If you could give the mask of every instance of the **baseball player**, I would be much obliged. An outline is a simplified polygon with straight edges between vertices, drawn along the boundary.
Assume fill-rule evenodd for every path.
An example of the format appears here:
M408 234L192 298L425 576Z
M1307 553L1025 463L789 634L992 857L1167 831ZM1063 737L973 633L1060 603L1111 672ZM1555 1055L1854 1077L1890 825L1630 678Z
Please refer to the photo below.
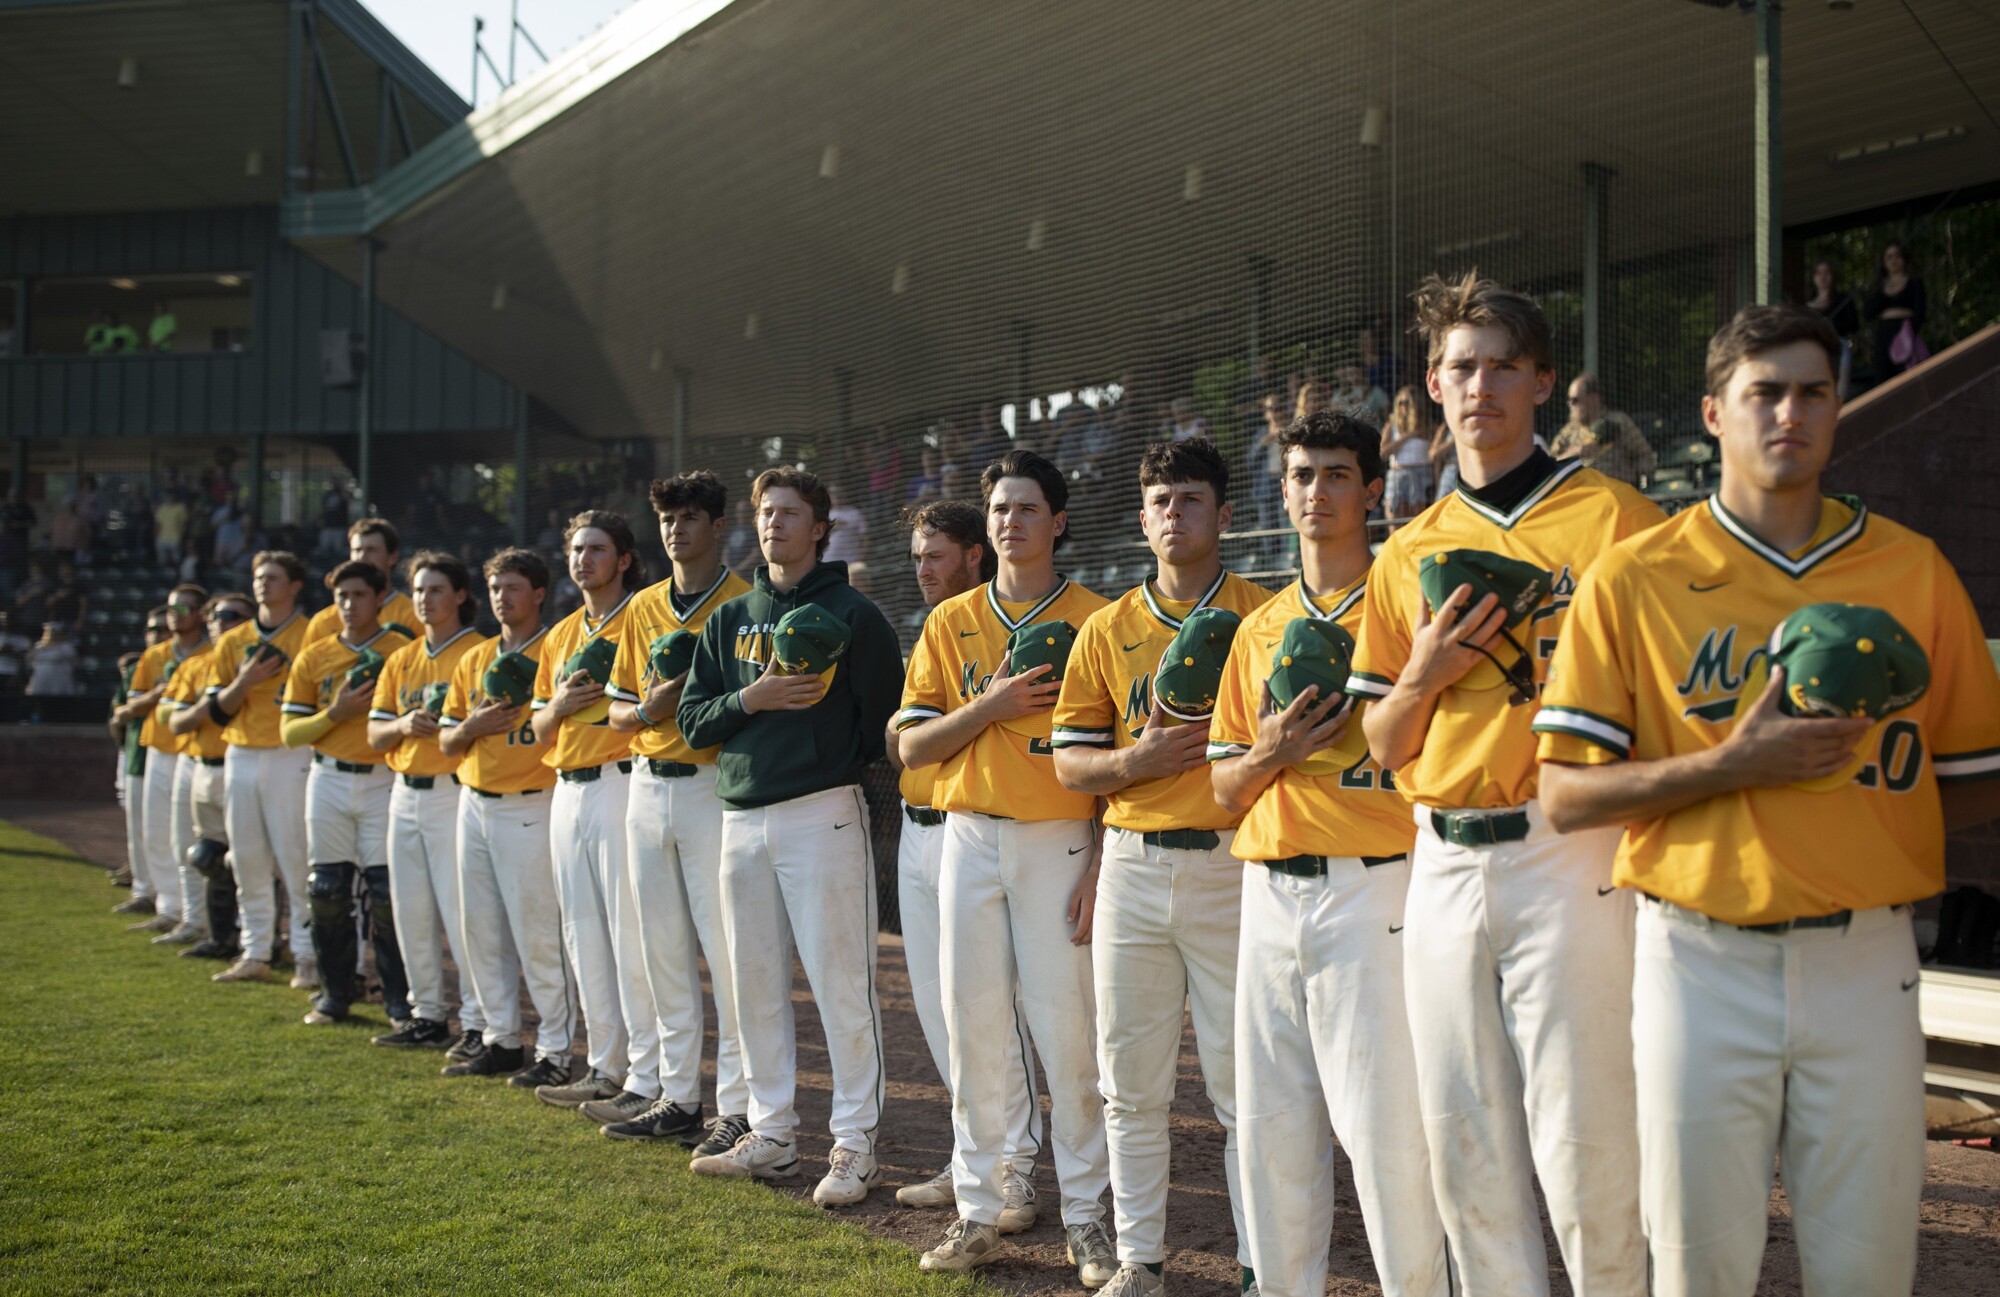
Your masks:
M1924 1060L1910 904L1944 888L1944 832L2000 815L2000 683L1967 590L1931 541L1819 486L1836 438L1840 339L1820 315L1796 306L1746 306L1709 343L1703 421L1719 445L1724 474L1716 496L1611 551L1580 581L1538 714L1544 809L1557 828L1620 830L1615 882L1639 893L1631 1037L1637 1082L1641 1198L1655 1294L1749 1294L1758 1288L1774 1154L1782 1166L1806 1293L1909 1293L1914 1281L1924 1157ZM1841 694L1872 679L1887 685L1886 716ZM1831 715L1797 708L1804 697L1838 704Z
M995 579L940 603L929 615L909 665L898 723L900 752L907 767L933 773L932 804L946 813L936 900L954 1137L952 1193L959 1217L919 1264L928 1271L965 1272L1010 1253L1000 1236L1032 1226L1037 1214L1031 1182L1035 1114L1023 1130L1019 1108L1030 1092L1019 1019L1024 1016L1048 1077L1067 1251L1086 1287L1102 1287L1114 1270L1101 1199L1109 1178L1094 1042L1090 939L1097 872L1096 797L1070 792L1057 781L1048 745L1058 670L1053 660L1011 671L1010 641L1062 625L1060 640L1106 602L1056 571L1055 554L1067 530L1067 481L1047 458L1015 449L982 473L986 531L999 559Z
M304 646L306 619L297 606L307 572L303 563L287 551L261 551L252 558L252 590L256 603L256 618L231 629L212 649L208 706L228 748L224 758L226 820L231 862L236 876L242 947L238 960L214 978L219 981L261 981L269 979L277 933L276 883L282 875L290 911L290 944L298 963L292 985L301 989L315 989L320 981L312 954L306 875L305 791L310 754L285 747L282 740L280 702L288 668Z
M628 736L609 727L605 690L632 599L645 580L630 525L616 514L591 509L572 518L564 541L571 576L585 604L549 630L538 659L531 724L544 760L559 772L548 821L566 953L578 977L581 1007L587 1027L590 1072L581 1081L537 1088L537 1096L552 1105L577 1109L598 1125L628 1120L649 1108L660 1092L658 1020L639 947L626 846L631 744Z
M475 645L460 658L448 694L438 743L446 756L459 758L458 845L461 928L454 936L485 1022L482 1051L442 1069L445 1076L508 1076L510 1085L531 1090L567 1085L571 1079L571 990L564 957L549 827L549 793L557 781L556 770L544 763L529 716L530 700L544 638L540 617L549 581L548 566L534 550L502 549L487 560L482 573L500 636ZM538 1017L534 1063L524 1068L519 990L524 982ZM497 695L487 685L503 655L511 667L515 696Z
M1612 544L1658 522L1661 512L1633 488L1571 461L1559 464L1533 443L1533 411L1551 394L1555 380L1547 321L1531 299L1470 275L1450 285L1434 277L1417 293L1419 323L1428 337L1428 388L1454 434L1461 474L1459 488L1390 536L1372 569L1348 692L1372 701L1361 718L1373 758L1414 802L1418 830L1403 933L1405 980L1418 1082L1438 1203L1467 1294L1528 1294L1547 1290L1546 1248L1532 1183L1539 1178L1573 1288L1587 1293L1643 1293L1646 1257L1638 1227L1630 1036L1631 908L1608 895L1616 829L1558 835L1537 807L1532 698L1560 632L1576 578ZM1521 609L1457 583L1431 607L1418 565L1452 570L1453 554L1534 570L1544 593Z
M485 1025L459 941L460 913L457 854L457 756L445 755L437 741L446 697L458 661L483 639L467 622L471 613L470 573L456 556L425 550L410 561L410 586L423 637L387 655L368 712L367 738L371 749L383 755L395 778L389 795L388 880L398 944L409 986L410 1017L401 1028L372 1040L381 1046L446 1048L449 1061L463 1061L482 1049ZM447 936L457 957L460 1034L454 1041L448 1029L442 964Z
M182 857L181 880L188 913L198 914L202 937L181 953L182 957L234 960L240 948L235 875L227 860L225 773L227 745L206 703L207 690L214 677L215 656L211 651L177 671L162 702L167 727L182 740L182 772L186 785L185 799L177 785L176 815L180 815L184 800L189 823L185 836L191 840ZM245 595L231 593L212 596L204 609L211 643L256 615L255 604Z
M791 993L792 949L803 962L822 1023L832 1078L832 1153L813 1199L825 1207L857 1203L880 1178L873 1147L883 1100L880 1012L874 993L876 898L867 807L859 785L863 767L880 756L900 685L900 648L881 611L847 584L845 563L821 561L830 525L828 492L816 476L792 469L769 469L754 480L752 494L763 557L753 589L722 605L705 622L677 710L679 730L692 749L719 747L716 791L725 809L722 827L723 914L749 1100L750 1130L729 1150L693 1158L691 1169L707 1175L783 1177L796 1170L796 1062ZM779 622L807 630L801 645L778 648ZM781 673L781 657L795 663L810 662L817 672Z
M886 757L898 771L904 818L898 845L899 912L906 967L915 1009L940 1079L950 1089L949 1039L942 992L940 891L946 812L935 804L936 765L909 768L901 760L895 729L905 720L901 710L892 720ZM997 566L981 509L963 501L933 501L908 509L903 516L920 593L929 610L991 578ZM1020 1069L1010 1069L1006 1100L1007 1130L1004 1145L999 1227L1011 1233L1031 1226L1036 1216L1032 1171L1040 1143L1040 1119L1025 1018L1017 977L1013 996ZM897 1189L896 1202L908 1208L943 1208L957 1205L950 1162L934 1178Z
M1299 539L1301 578L1244 619L1231 652L1210 729L1208 751L1216 800L1242 818L1231 848L1244 863L1235 1027L1238 1153L1247 1246L1261 1297L1323 1297L1336 1194L1332 1135L1348 1155L1383 1293L1444 1295L1451 1291L1445 1235L1433 1196L1405 1004L1401 940L1414 832L1410 810L1386 772L1369 760L1343 694L1312 683L1278 701L1272 690L1288 654L1332 625L1351 638L1358 630L1371 555L1366 520L1383 493L1384 471L1377 431L1355 418L1321 411L1297 420L1281 435L1283 501Z
M173 789L178 767L179 739L167 729L158 714L158 705L174 673L186 662L209 651L206 628L199 611L207 596L202 587L182 584L170 591L166 607L169 638L146 649L133 673L128 698L120 712L128 723L139 723L141 745L147 749L144 773L138 788L143 851L143 875L155 903L155 914L130 928L169 937L178 931L183 923L181 888L172 828Z
M312 941L323 986L304 1022L314 1027L344 1021L361 991L358 974L357 893L366 888L369 930L386 1011L393 1025L410 1018L409 990L394 932L393 903L389 888L387 842L391 780L368 743L367 718L385 656L409 642L408 636L380 624L378 610L388 591L387 576L367 561L347 560L326 575L343 623L339 634L307 645L291 665L284 692L281 737L287 747L313 749L305 800Z
M393 589L393 581L400 559L400 540L398 530L388 521L377 516L356 520L348 529L349 560L365 562L378 568L392 584L378 615L381 623L411 638L417 637L419 620L409 596ZM342 628L337 605L329 604L309 620L306 635L307 645L338 634Z
M744 1083L720 891L722 805L715 792L715 751L690 748L676 729L674 714L698 632L714 610L750 587L720 564L721 521L726 513L726 490L715 473L701 470L651 484L650 499L672 568L670 577L633 597L608 689L611 728L632 736L633 768L625 828L634 906L621 917L635 931L643 956L642 967L658 1017L660 1093L651 1106L625 1120L605 1123L601 1131L610 1138L678 1141L690 1147L713 1138L723 1152L748 1130L748 1093ZM715 988L718 1028L716 1119L705 1138L702 1125L701 1075L704 1029L697 951L707 959ZM662 641L681 633L676 647Z
M201 699L196 683L203 677L207 656L212 646L206 609L210 602L204 589L185 583L170 594L170 609L185 606L202 627L195 650L168 661L161 673L160 694L151 718L157 739L171 752L174 775L168 791L166 838L171 857L161 862L173 870L181 903L180 924L152 938L155 945L193 945L207 937L209 926L206 881L188 861L196 839L193 817L192 794L196 770L200 768L188 740L172 725L180 709Z
M1053 717L1054 770L1067 789L1107 798L1105 840L1093 942L1099 1046L1120 1267L1109 1291L1123 1297L1162 1292L1169 1158L1168 1112L1172 1101L1184 1010L1191 1010L1206 1091L1225 1132L1224 1164L1246 1288L1254 1282L1244 1235L1237 1149L1233 1022L1242 868L1229 851L1238 816L1216 803L1206 766L1209 723L1170 725L1153 688L1153 675L1185 618L1208 607L1246 616L1271 598L1270 592L1223 569L1218 538L1230 523L1227 465L1208 439L1149 445L1141 459L1142 526L1157 563L1157 573L1083 623Z
M111 877L114 885L131 887L132 895L112 908L115 914L155 915L158 909L146 862L147 849L144 831L143 775L148 750L141 741L144 708L127 708L133 697L132 681L143 652L171 637L165 605L149 610L143 626L143 650L120 656L120 685L114 693L112 712L108 724L122 751L117 774L117 790L126 826L128 863Z

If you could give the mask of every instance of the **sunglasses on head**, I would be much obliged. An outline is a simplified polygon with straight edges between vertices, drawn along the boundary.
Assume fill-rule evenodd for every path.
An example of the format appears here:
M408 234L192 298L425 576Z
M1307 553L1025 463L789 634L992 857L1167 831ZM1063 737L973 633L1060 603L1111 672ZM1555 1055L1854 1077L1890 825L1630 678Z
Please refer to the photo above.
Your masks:
M238 623L248 618L249 614L233 608L217 608L211 615L211 619L226 623Z

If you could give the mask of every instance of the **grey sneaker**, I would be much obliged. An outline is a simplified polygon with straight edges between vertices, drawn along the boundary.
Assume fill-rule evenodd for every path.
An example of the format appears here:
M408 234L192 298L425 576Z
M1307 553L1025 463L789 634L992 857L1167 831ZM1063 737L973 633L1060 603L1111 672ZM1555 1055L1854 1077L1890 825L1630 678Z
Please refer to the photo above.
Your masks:
M599 1125L624 1122L635 1118L653 1106L655 1099L625 1090L621 1090L609 1099L589 1101L581 1104L577 1110L584 1119Z
M445 1057L453 1063L470 1061L486 1051L482 1030L463 1030L446 1051Z
M895 1197L899 1205L915 1209L938 1209L956 1206L956 1202L952 1169L948 1165L943 1171L925 1182L903 1186L897 1190Z
M708 1134L692 1149L692 1157L697 1159L726 1153L751 1131L746 1115L718 1115L708 1124Z
M126 930L137 932L166 933L170 932L180 925L176 917L166 914L157 914L152 917L130 925Z
M112 912L118 914L151 915L157 911L154 899L149 896L134 896L111 908Z
M535 1090L536 1097L544 1102L556 1107L575 1108L592 1101L610 1099L621 1093L622 1088L619 1083L599 1072L591 1072L583 1080L567 1084L538 1086Z
M691 1160L690 1169L697 1174L734 1178L780 1179L792 1175L797 1169L796 1145L792 1142L780 1142L753 1132L740 1139L729 1151L711 1156L697 1157Z
M1002 1240L996 1227L959 1219L951 1225L941 1243L923 1254L920 1260L920 1269L927 1272L966 1273L1003 1258L1012 1252L1011 1245Z
M1114 1246L1101 1220L1065 1227L1067 1259L1078 1268L1079 1283L1088 1290L1105 1287L1115 1276L1119 1268Z
M1163 1276L1156 1275L1142 1265L1135 1263L1124 1263L1104 1291L1107 1297L1164 1297L1166 1288Z
M321 989L322 984L315 957L309 956L300 956L296 962L294 974L289 983L292 989L309 990Z
M1009 1168L1003 1172L1002 1185L1003 1204L996 1226L1003 1235L1024 1232L1036 1223L1038 1212L1035 1189L1031 1179Z
M205 930L197 926L182 922L170 930L159 934L152 939L151 944L158 945L191 945L207 939L207 934Z
M217 982L262 982L271 980L271 971L268 962L241 956L224 971L213 975L211 980Z
M861 1202L881 1178L880 1168L871 1154L837 1146L830 1154L828 1172L814 1189L813 1200L822 1207L848 1206Z

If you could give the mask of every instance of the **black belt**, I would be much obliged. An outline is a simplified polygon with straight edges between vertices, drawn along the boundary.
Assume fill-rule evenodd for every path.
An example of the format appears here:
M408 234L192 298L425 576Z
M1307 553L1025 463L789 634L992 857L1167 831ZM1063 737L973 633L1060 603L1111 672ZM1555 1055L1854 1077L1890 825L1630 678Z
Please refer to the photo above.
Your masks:
M1430 822L1438 837L1455 845L1470 847L1488 846L1525 840L1529 832L1529 820L1525 811L1435 810L1430 811Z
M328 758L315 751L312 758L313 764L331 764L338 772L354 774L371 774L379 767L375 764L357 763Z
M1221 838L1215 830L1180 829L1143 833L1142 840L1145 845L1173 849L1213 851L1220 846Z
M1319 877L1327 875L1329 862L1332 858L1314 855L1299 855L1279 860L1265 860L1260 863L1273 872L1299 877ZM1386 856L1359 857L1364 867L1374 867L1407 859L1405 854Z
M525 796L536 796L544 789L526 789L513 794L483 790L470 785L463 786L477 796L488 799L499 799L510 795Z
M559 771L559 778L564 782L575 784L594 782L602 778L606 765L595 766ZM617 768L621 773L628 774L632 772L633 766L631 760L623 760L616 763Z
M1842 910L1827 915L1803 917L1774 923L1746 925L1732 925L1744 931L1773 935L1781 935L1794 930L1809 929L1848 928L1854 916L1852 910Z
M399 779L403 786L417 791L428 791L434 789L440 776L422 776L406 774L400 774ZM453 784L457 784L459 779L454 775L441 776L449 779Z
M692 777L699 773L700 767L694 764L667 760L646 759L646 766L650 774L659 779L671 779Z
M929 807L921 807L905 803L904 808L905 817L914 824L927 827L934 827L944 824L946 820L946 813Z
M225 766L226 760L222 757L195 756L195 760L205 767L218 768Z

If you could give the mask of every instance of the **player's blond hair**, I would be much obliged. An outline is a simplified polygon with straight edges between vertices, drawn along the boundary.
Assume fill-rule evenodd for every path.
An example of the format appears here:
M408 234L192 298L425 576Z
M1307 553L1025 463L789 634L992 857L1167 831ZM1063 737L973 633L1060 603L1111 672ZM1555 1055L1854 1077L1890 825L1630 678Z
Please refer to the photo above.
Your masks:
M1427 340L1427 365L1434 369L1442 358L1446 337L1459 326L1496 327L1505 332L1513 344L1512 356L1526 355L1539 371L1554 371L1551 329L1540 307L1529 297L1482 276L1474 269L1452 283L1433 273L1412 295L1416 324Z

